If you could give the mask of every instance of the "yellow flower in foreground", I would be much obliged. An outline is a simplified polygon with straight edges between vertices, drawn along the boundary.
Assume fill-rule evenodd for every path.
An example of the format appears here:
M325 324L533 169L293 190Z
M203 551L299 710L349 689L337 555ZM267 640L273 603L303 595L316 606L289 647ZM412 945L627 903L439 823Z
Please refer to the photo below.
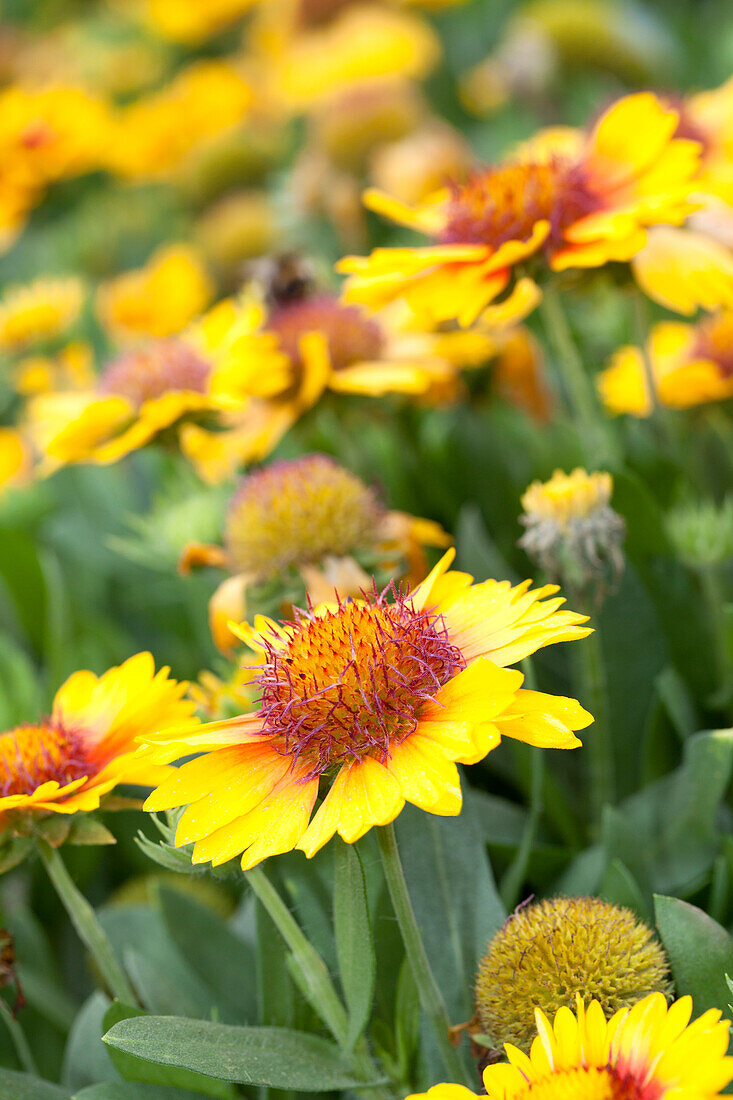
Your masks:
M63 334L76 320L84 303L85 289L83 281L75 276L62 277L41 277L28 284L8 287L0 300L0 348L7 350L21 349L31 343L53 339Z
M585 139L545 149L531 144L514 160L476 172L467 182L452 183L415 208L374 190L364 197L368 207L433 238L434 244L420 248L381 248L368 257L346 257L338 267L349 275L344 298L375 308L402 296L415 311L439 321L455 318L463 325L471 325L504 290L512 290L504 302L488 309L505 322L526 314L538 302L539 290L528 276L512 282L515 266L532 257L541 256L553 272L575 267L598 267L612 261L629 261L645 244L648 225L681 223L696 206L689 201L699 157L699 144L674 137L679 116L649 92L625 97L606 111Z
M270 0L260 5L251 39L254 56L261 62L267 97L291 111L306 110L334 94L366 82L393 77L422 78L433 68L439 57L438 39L427 23L415 15L373 2L354 3L342 0Z
M294 568L299 574L311 605L317 605L328 600L358 596L371 580L354 556L360 552L380 558L386 568L401 560L412 582L422 580L428 570L423 545L447 547L451 540L437 523L384 509L374 492L352 473L324 455L310 453L295 460L278 462L246 476L229 503L223 547L191 543L184 551L179 568L186 573L194 565L212 565L226 568L232 575L220 584L209 604L210 623L215 643L225 651L238 642L227 623L244 619L247 614L246 591L256 583L283 577Z
M258 712L203 727L198 735L147 737L163 763L208 749L195 760L185 763L147 800L146 809L161 810L188 804L177 828L176 845L194 842L193 861L219 864L241 854L245 870L271 855L297 848L311 858L337 832L351 844L374 826L390 823L408 801L433 814L453 816L460 812L462 799L457 763L477 763L506 735L543 747L571 748L580 744L574 733L593 720L576 701L522 689L523 675L509 666L543 646L586 636L585 617L562 609L555 585L531 591L529 580L512 589L508 582L487 581L473 586L467 573L446 572L453 555L450 551L413 594L403 595L393 588L298 614L294 622L281 624L259 617L254 630L243 624L240 635L259 655L261 664L254 678L263 698ZM310 820L322 781L332 778L330 789Z
M526 514L539 520L551 520L564 528L573 519L585 519L595 511L606 507L610 501L613 485L612 476L606 472L588 473L583 468L577 468L569 475L558 469L554 471L552 478L545 482L535 481L530 485L521 498L522 508Z
M139 751L138 738L158 732L189 729L199 724L192 715L194 704L182 698L188 684L169 679L167 667L155 672L152 655L142 652L99 677L88 671L75 672L56 693L50 716L0 733L0 822L5 826L10 816L24 812L69 814L97 809L103 796L121 782L153 787L169 771L150 759L150 755Z
M687 995L668 1006L662 993L653 993L629 1009L622 1009L606 1021L600 1004L593 1000L586 1010L578 997L575 1016L568 1007L559 1009L552 1025L539 1009L536 1013L537 1034L529 1057L513 1046L505 1046L509 1064L490 1065L483 1072L483 1084L489 1100L677 1100L715 1100L733 1077L733 1059L726 1057L730 1024L713 1008L689 1024L693 1000ZM438 1084L419 1097L434 1100L470 1100L475 1094L461 1085Z
M138 340L142 337L163 337L177 334L205 309L213 294L212 283L196 250L185 244L166 245L154 253L142 268L121 274L99 288L97 295L97 309L102 322L112 336L119 341Z
M663 322L654 326L650 334L646 351L653 377L657 400L664 405L675 408L687 408L711 401L722 400L733 396L733 311L724 311L710 316L693 325L676 322ZM626 413L640 417L648 416L653 408L641 349L627 345L613 355L609 367L599 375L599 388L604 403L613 413Z

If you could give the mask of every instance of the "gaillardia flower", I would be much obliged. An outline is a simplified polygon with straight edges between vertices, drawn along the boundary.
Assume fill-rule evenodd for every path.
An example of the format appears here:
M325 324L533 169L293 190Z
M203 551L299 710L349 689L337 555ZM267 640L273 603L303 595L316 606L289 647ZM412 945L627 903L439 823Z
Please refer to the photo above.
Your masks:
M373 827L393 821L408 801L431 813L452 816L460 812L462 799L457 763L473 763L483 758L505 735L546 747L572 748L580 743L574 733L593 720L574 700L524 690L522 673L507 667L545 645L586 636L585 617L563 609L554 585L530 591L530 581L516 586L491 580L473 586L467 574L446 571L452 557L450 550L425 581L408 595L393 588L297 614L294 622L279 624L258 616L253 629L243 625L240 635L261 657L254 679L262 695L258 712L203 727L198 735L147 737L162 763L206 749L205 754L183 765L148 798L146 809L161 810L188 804L177 826L176 845L194 842L192 861L219 864L241 854L245 870L271 855L297 848L311 858L336 832L351 844ZM325 797L310 820L319 792Z
M190 729L199 723L193 715L194 703L182 698L188 685L169 678L167 667L156 672L151 654L142 652L97 678L91 671L74 672L56 694L50 716L0 733L0 830L16 821L19 814L70 814L98 809L101 798L121 782L153 787L170 770L159 766L137 745L137 738L165 730Z
M679 225L696 206L689 200L699 157L698 143L674 136L679 116L649 92L624 98L607 110L587 136L579 134L572 142L530 142L514 160L475 172L467 181L448 185L414 208L373 190L365 194L368 207L433 238L430 247L379 248L368 257L346 257L338 267L348 274L344 299L376 308L403 296L415 312L439 321L455 318L467 327L488 310L505 321L518 318L538 303L539 290L529 275L512 282L516 266L541 258L552 271L601 266L611 261L629 261L645 244L647 226L661 224ZM492 308L489 304L510 287L509 297Z
M505 1047L509 1064L490 1065L483 1072L483 1085L489 1100L677 1100L715 1100L733 1077L733 1058L726 1057L730 1024L717 1009L710 1009L691 1023L692 997L684 996L668 1007L665 996L654 992L629 1009L621 1009L606 1021L601 1005L595 1000L586 1008L578 997L575 1014L565 1006L558 1011L552 1024L540 1009L536 1010L536 1035L529 1056L510 1044ZM438 1084L419 1097L434 1100L467 1100L476 1095L461 1085Z
M551 1017L562 1007L573 1008L577 996L585 1003L597 999L606 1017L631 1006L653 992L670 993L666 955L649 928L629 910L593 897L559 897L519 908L492 939L480 964L475 988L477 1025L497 1047L509 1042L527 1052L535 1033L535 1008L539 1008Z
M599 376L598 383L603 402L610 411L644 417L651 413L655 400L666 406L682 409L712 401L723 400L733 396L733 311L722 311L704 318L694 325L678 322L661 322L653 327L649 336L646 352L655 390L655 395L649 394L649 384L642 349L632 346L623 347L614 354L609 365Z
M83 306L85 291L83 281L74 276L62 277L42 277L26 285L13 286L6 289L0 302L0 349L8 351L21 350L30 344L55 339L63 335L76 320Z
M232 574L219 586L208 606L213 639L222 650L230 649L238 640L228 626L230 620L240 621L247 616L247 591L254 585L280 578L284 597L293 571L300 580L300 592L312 605L358 595L371 581L358 557L381 561L395 576L395 559L401 560L412 581L422 580L428 568L422 545L447 547L451 540L437 523L398 512L387 512L375 492L349 471L325 455L310 454L291 461L281 461L246 476L229 504L222 547L193 543L185 548L179 567L185 572L197 564L224 567Z

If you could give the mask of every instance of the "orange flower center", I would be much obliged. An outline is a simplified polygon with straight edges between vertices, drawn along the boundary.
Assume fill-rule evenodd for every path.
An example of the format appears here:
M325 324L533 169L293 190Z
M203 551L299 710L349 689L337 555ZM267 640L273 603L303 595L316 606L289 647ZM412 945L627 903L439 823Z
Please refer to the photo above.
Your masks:
M715 361L724 377L733 377L733 312L719 314L697 325L697 338L693 351L694 356Z
M160 397L169 392L184 391L205 392L211 366L183 342L172 340L162 340L145 348L127 352L107 366L100 378L98 387L101 392L126 396L137 408L147 401Z
M630 1078L621 1079L613 1068L578 1068L559 1071L540 1081L531 1083L515 1096L515 1100L655 1100L662 1095L659 1085L653 1084L642 1087Z
M337 370L361 361L369 361L379 358L383 349L384 339L380 326L355 306L341 304L336 298L328 295L318 295L304 300L287 303L274 309L268 321L268 329L278 335L281 348L297 366L302 366L300 347L301 338L311 332L320 332L327 340L332 367Z
M495 248L510 240L525 241L530 237L537 222L544 220L551 226L546 245L556 247L561 243L565 229L600 206L599 200L585 184L582 168L555 157L547 162L513 164L477 173L464 184L454 184L447 206L447 225L440 238L442 243L486 244Z
M283 753L306 759L313 765L308 777L319 775L332 767L371 755L384 760L392 743L399 743L416 729L420 707L464 664L460 651L450 643L442 618L427 611L416 611L408 600L392 590L395 603L387 604L384 593L364 601L344 603L323 615L303 615L293 626L293 635L284 649L268 646L267 663L257 677L262 690L262 713L265 731L276 737Z
M86 757L82 740L76 732L66 730L49 720L41 722L37 725L25 725L0 734L0 796L30 794L47 781L56 781L61 786L90 774L92 767Z

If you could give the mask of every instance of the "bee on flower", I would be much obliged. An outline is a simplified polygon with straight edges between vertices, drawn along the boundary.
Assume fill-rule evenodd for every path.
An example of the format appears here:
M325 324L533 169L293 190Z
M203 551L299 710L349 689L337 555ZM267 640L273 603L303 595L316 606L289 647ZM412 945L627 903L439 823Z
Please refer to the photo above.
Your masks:
M669 1006L663 993L652 993L630 1008L622 1008L606 1020L601 1004L593 999L586 1008L579 994L574 1011L563 1006L551 1022L541 1009L535 1009L536 1033L528 1056L510 1043L505 1046L508 1063L488 1066L483 1073L483 1087L490 1100L600 1100L715 1100L733 1077L733 1058L726 1057L730 1024L717 1009L709 1009L691 1023L692 997L684 996ZM419 1096L421 1100L467 1100L476 1094L458 1084L439 1084Z
M145 740L163 763L202 751L203 755L181 766L145 803L150 811L186 806L177 826L176 846L194 843L193 861L220 864L240 855L244 870L275 854L298 848L310 858L337 833L352 844L374 826L390 823L408 802L441 817L458 815L462 800L457 763L477 763L507 735L541 747L572 748L580 744L575 734L593 719L575 700L524 689L522 673L511 666L543 646L587 636L586 617L564 609L555 585L532 590L529 580L517 586L491 580L474 585L468 574L447 571L453 556L450 550L420 586L407 593L396 588L366 590L359 598L298 612L293 622L280 623L258 616L253 629L243 623L239 634L259 657L253 678L262 698L257 712L202 727L198 735L151 737Z
M344 300L376 309L403 297L417 314L440 322L455 318L465 327L482 317L505 321L521 319L537 304L542 294L534 278L522 272L561 272L571 268L596 268L611 262L629 262L644 246L649 225L680 225L696 207L691 198L700 155L699 143L674 136L679 115L649 92L625 97L607 110L588 133L539 135L513 158L497 166L477 170L464 182L450 183L414 207L374 190L366 192L365 203L373 210L432 238L429 246L376 249L369 257L347 257L337 266L348 275Z
M275 586L275 604L290 613L293 604L308 603L313 606L340 598L358 597L371 581L365 567L381 576L408 576L413 583L423 579L428 568L423 546L447 547L451 540L437 523L385 509L376 493L350 472L325 455L310 454L291 461L278 462L246 476L229 503L222 546L193 543L184 549L179 568L188 573L192 566L211 565L227 569L231 575L219 587L209 603L210 624L215 642L225 652L238 643L227 623L246 619L250 602L263 611L257 592L264 596L262 585ZM397 573L396 562L403 562L402 574Z
M733 395L733 311L724 310L704 317L695 324L676 322L662 322L652 327L645 350L632 346L621 347L612 357L609 365L600 375L598 381L600 394L605 405L612 413L624 413L639 417L649 416L656 402L669 407L683 409L714 401L725 400ZM655 394L650 393L647 365L652 377Z

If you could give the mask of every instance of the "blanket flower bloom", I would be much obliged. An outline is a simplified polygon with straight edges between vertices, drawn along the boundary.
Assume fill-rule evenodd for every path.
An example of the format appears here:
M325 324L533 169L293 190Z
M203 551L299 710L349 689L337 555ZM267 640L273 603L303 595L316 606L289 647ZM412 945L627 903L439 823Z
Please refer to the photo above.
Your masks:
M680 322L661 322L651 329L646 350L658 401L669 407L683 409L712 401L725 400L733 395L733 311L726 310L711 315L692 325ZM650 415L653 405L646 374L642 349L626 345L613 355L609 365L599 376L598 384L603 402L610 411L644 417Z
M7 351L18 351L30 344L54 339L64 334L79 317L85 298L85 288L82 280L74 276L64 277L41 277L28 284L8 287L0 300L0 349Z
M555 585L531 590L529 581L517 586L491 580L473 586L470 575L447 571L453 555L450 550L421 585L408 595L393 588L298 613L294 622L279 624L258 616L254 629L243 624L240 636L260 655L255 677L262 697L258 712L204 726L198 735L147 737L145 742L163 763L203 750L210 750L177 769L145 803L149 811L188 805L177 826L176 845L194 842L192 861L220 864L240 854L244 870L272 855L298 848L310 858L337 833L352 844L374 826L392 822L408 801L435 815L457 816L463 804L457 763L477 763L506 735L543 747L571 748L580 744L574 733L593 720L576 701L522 689L523 674L508 666L545 645L586 636L585 617L562 609ZM310 819L322 784L325 797Z
M199 723L193 715L194 703L182 698L188 685L171 679L167 667L155 672L152 655L142 652L99 677L86 670L74 673L56 693L50 716L0 733L0 829L15 815L26 812L69 814L97 809L101 798L121 782L153 787L169 771L138 750L137 737L162 730L190 729Z
M508 1063L489 1066L483 1071L483 1084L489 1100L666 1100L715 1100L733 1077L733 1058L726 1057L730 1024L717 1009L710 1009L691 1023L692 998L686 995L669 1006L661 993L653 993L629 1009L622 1009L606 1020L601 1005L593 1000L586 1009L578 996L575 1014L565 1006L558 1011L552 1024L538 1008L536 1015L537 1034L528 1056L510 1044L505 1045ZM476 1095L461 1085L439 1084L419 1096L421 1100L469 1100Z
M475 172L467 181L449 185L415 208L374 190L366 193L365 201L371 209L433 238L429 247L379 248L368 257L345 257L338 267L349 276L345 289L345 300L375 308L402 296L416 312L438 321L457 318L461 325L468 326L489 310L505 321L519 318L536 305L541 291L528 275L513 279L517 266L541 258L551 271L599 267L613 261L629 262L645 244L647 227L660 224L679 225L697 206L690 200L701 147L695 141L674 137L679 115L649 92L624 97L605 112L588 135L577 134L571 142L531 141L514 160ZM503 302L490 306L507 288L510 292Z
M215 643L225 651L238 642L227 623L242 620L247 615L247 592L253 585L297 572L310 602L315 605L340 597L358 596L371 581L358 559L361 552L394 568L395 559L402 559L412 581L422 580L428 570L423 545L447 547L451 540L437 523L398 512L387 512L375 492L360 479L325 455L311 453L294 460L278 462L246 476L229 502L223 546L192 543L185 548L178 568L186 574L193 566L210 565L225 568L231 575L220 584L209 603L210 624Z

